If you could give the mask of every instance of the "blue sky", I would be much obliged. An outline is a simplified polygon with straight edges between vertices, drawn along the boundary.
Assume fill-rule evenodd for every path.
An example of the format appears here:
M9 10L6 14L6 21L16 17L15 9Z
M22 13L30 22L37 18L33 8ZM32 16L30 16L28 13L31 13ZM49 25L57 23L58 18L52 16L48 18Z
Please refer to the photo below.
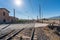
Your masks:
M29 15L29 18L37 18L35 17L39 16L39 2L41 5L41 12L43 16L43 18L47 18L56 16L60 16L60 0L25 0L21 1L23 2L22 6L18 6L14 4L14 0L0 0L0 8L5 8L9 10L11 12L9 13L11 17L12 15L13 17L13 9L17 10L16 11L16 17L17 17L21 19L27 19Z

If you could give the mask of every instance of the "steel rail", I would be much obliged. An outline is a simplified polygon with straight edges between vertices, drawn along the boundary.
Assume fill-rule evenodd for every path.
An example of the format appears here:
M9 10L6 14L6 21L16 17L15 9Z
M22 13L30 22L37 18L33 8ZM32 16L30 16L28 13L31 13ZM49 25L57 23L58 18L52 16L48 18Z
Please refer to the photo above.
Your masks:
M4 38L6 36L14 31L15 30L10 31L9 33L2 35L0 35L0 39Z
M32 31L31 39L29 40L34 40L34 38L35 28L33 28Z
M10 40L14 37L20 32L25 29L23 28L17 31L15 32L17 33L14 33L10 36L6 39L9 40Z

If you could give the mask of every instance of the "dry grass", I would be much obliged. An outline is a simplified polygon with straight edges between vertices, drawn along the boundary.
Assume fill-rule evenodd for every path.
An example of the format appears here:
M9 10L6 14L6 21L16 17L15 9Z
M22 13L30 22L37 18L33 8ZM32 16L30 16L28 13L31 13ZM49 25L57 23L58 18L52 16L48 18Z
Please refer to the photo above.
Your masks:
M46 27L46 28L43 29L45 34L51 39L49 40L60 40L60 37L54 33L54 30L52 30Z

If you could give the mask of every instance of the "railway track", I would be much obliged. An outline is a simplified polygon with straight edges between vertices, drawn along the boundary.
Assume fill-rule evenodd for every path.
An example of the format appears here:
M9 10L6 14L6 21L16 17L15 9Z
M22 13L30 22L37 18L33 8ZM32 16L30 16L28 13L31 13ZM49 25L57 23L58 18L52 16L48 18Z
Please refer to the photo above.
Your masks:
M13 30L5 34L1 32L4 30L6 30L4 29L10 26L10 24L9 24L5 26L0 29L0 39L7 35L11 32L13 31Z
M29 40L34 40L34 38L35 28L32 29L31 39Z
M6 36L14 31L13 29L12 31L11 31L6 34L4 34L0 35L0 39L4 38Z
M22 29L15 32L17 33L13 33L13 35L6 39L9 40L10 40L20 32L23 30L24 30L24 28Z
M8 25L2 28L1 30L2 30L10 26L12 24L8 24Z
M0 32L11 25L12 24L9 24L5 26L0 29Z
M6 35L5 35L0 39L3 40L10 40L20 32L23 30L24 30L24 28L22 29L16 29Z
M20 34L22 33L18 33L14 38L13 36L12 40L34 40L35 30L36 29L31 28L33 29L29 32L22 31L26 33L23 34L22 32L23 35ZM26 30L25 28L24 30ZM30 34L30 32L31 32L31 33Z
M21 31L25 29L25 28L21 28L22 29L18 29L10 30L8 33L0 35L0 40L12 40L12 38L19 34ZM33 40L34 39L34 35L35 29L33 26L35 25L30 24L25 27L27 28L30 27L32 27L31 35L30 40ZM8 27L10 25L7 26L3 28L2 29L2 30ZM31 26L29 26L29 25L30 25Z

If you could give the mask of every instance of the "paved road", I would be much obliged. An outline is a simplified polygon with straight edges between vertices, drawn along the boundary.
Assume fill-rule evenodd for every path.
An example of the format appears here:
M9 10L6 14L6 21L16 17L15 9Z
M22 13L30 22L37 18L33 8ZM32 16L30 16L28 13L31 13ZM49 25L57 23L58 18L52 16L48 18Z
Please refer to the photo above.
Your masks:
M42 23L35 23L35 27L44 27L50 24Z

